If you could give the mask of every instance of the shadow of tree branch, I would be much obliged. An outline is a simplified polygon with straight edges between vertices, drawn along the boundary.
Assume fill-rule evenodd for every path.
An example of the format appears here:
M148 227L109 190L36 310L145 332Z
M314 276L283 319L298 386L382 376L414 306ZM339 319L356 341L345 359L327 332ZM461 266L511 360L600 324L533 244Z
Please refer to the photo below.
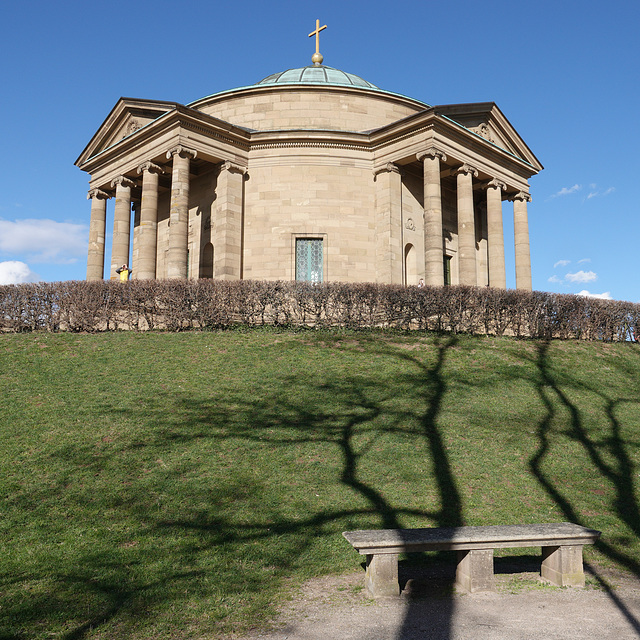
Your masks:
M549 363L549 340L538 344L537 366L540 378L536 385L538 394L546 412L537 427L538 448L529 461L530 469L540 484L561 510L567 520L588 527L578 511L555 483L544 473L543 464L551 451L551 425L556 413L550 394L554 397L568 410L570 417L570 427L568 435L582 446L597 471L614 485L617 497L614 505L619 516L637 536L640 532L640 513L634 492L633 464L626 451L619 421L615 418L615 407L621 400L611 400L601 391L594 391L606 401L606 412L610 425L610 437L600 444L595 443L583 425L578 407L570 400L553 377ZM596 549L640 577L640 564L633 558L617 549L606 540L606 533L596 544ZM619 609L635 629L640 633L640 621L634 616L601 575L591 566L593 575ZM606 448L615 461L617 466L607 463L598 448Z

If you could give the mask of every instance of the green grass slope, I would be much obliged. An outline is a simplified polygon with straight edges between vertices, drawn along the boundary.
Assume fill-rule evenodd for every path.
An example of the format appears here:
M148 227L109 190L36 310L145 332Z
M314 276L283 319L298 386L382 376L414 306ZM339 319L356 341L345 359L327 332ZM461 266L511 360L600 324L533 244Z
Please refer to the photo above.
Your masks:
M640 518L637 487L640 461L640 346L629 344L518 341L511 339L413 334L254 330L242 332L167 334L110 333L101 335L37 334L0 336L0 639L215 638L267 622L282 591L310 576L356 570L362 560L340 536L343 529L570 521L603 530L602 542L586 556L640 574Z

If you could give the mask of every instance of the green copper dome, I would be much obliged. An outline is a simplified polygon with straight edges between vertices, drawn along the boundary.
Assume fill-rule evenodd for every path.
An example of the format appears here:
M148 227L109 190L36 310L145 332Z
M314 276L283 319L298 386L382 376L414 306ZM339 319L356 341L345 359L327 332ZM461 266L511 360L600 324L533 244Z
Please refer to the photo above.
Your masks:
M342 85L373 89L379 88L358 76L331 67L315 64L296 69L291 69L270 75L259 82L254 86L292 84L327 85Z

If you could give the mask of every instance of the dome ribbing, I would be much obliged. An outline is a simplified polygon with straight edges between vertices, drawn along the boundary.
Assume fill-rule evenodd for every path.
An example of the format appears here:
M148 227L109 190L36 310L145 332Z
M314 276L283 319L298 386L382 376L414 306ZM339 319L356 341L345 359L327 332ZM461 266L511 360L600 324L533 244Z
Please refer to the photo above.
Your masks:
M310 65L305 67L295 69L291 69L270 75L259 82L254 86L293 84L326 85L330 85L353 86L363 88L379 89L377 87L357 75L348 73L338 69L322 65Z

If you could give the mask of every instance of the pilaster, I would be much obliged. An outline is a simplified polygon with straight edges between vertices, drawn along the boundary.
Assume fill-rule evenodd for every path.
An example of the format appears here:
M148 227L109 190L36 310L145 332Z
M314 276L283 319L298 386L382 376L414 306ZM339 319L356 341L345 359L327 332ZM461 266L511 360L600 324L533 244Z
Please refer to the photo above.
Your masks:
M375 197L376 225L376 282L390 284L402 284L403 264L402 219L402 180L400 170L394 163L387 163L385 166L375 171L374 176L376 183Z
M226 280L239 280L242 276L242 222L244 206L244 181L246 169L227 160L221 165L216 188L216 206L213 233L214 259L214 277Z

